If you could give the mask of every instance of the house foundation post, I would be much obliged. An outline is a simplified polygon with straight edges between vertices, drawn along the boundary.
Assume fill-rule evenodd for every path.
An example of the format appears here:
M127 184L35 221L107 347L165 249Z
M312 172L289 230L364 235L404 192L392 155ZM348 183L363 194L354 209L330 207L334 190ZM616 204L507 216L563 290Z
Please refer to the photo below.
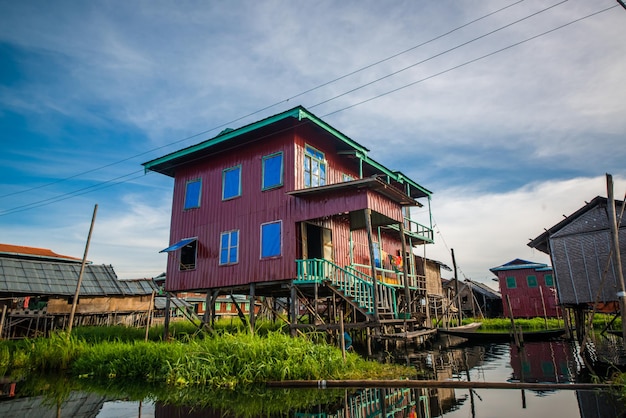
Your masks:
M255 311L255 293L256 287L255 283L251 283L250 286L249 309L249 324L250 332L253 336L254 335L255 327L255 316L256 318Z
M367 234L370 259L372 272L373 290L373 306L374 316L378 322L379 319L378 312L378 286L376 274L376 266L374 250L373 241L373 237L371 217L371 209L367 207L364 211Z
M292 282L290 290L290 332L292 337L295 337L297 333L296 327L297 323L296 300L296 287Z

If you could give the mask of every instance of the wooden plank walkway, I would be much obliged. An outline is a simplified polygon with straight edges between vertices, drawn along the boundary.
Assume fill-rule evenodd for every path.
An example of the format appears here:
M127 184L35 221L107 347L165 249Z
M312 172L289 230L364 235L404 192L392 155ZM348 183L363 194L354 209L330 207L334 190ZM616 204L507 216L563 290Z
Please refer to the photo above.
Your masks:
M583 390L608 389L617 387L609 383L537 383L515 382L491 382L469 381L456 381L448 380L444 381L426 380L291 380L287 381L271 381L266 384L269 387L288 388L318 388L322 389L329 388L447 388L470 389L511 389L542 390Z

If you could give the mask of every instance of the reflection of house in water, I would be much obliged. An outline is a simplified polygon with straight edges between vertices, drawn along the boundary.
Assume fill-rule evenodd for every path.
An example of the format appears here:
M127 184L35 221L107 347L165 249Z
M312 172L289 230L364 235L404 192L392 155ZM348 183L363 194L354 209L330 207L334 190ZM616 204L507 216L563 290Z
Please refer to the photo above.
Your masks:
M330 405L314 405L307 409L294 412L287 415L287 411L283 411L284 416L294 416L300 418L395 418L411 417L418 418L429 418L434 416L429 409L427 390L418 388L364 388L346 390L343 402L334 403ZM174 417L211 417L220 418L226 416L233 416L232 412L211 408L200 408L182 407L157 403L155 410L155 417L159 418Z
M43 418L69 417L76 418L90 418L97 417L103 405L106 400L104 396L90 393L71 391L66 399L52 407L51 400L44 396L26 397L3 400L0 404L0 417L23 418L28 418L32 417Z
M599 391L592 391L576 391L576 395L580 412L580 418L587 418L610 417L615 417L617 418L626 416L626 404L616 396L610 393Z
M571 350L571 346L567 343L563 341L552 341L550 342L526 343L521 350L512 344L510 348L511 367L513 368L513 375L512 379L522 382L534 382L565 383L575 380L576 367Z

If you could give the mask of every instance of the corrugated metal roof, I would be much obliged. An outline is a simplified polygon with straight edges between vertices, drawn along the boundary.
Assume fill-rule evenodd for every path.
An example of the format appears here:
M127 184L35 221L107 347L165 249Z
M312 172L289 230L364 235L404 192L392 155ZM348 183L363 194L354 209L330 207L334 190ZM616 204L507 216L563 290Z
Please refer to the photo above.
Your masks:
M0 244L0 257L8 257L13 258L17 257L24 258L32 258L53 259L61 261L81 262L82 259L74 257L58 254L49 249L43 248L31 247L8 244Z
M527 245L532 248L534 248L547 254L550 254L549 241L550 237L574 222L581 217L587 212L597 207L606 208L608 203L608 199L597 195L596 197L579 209L556 224L554 225L538 236L530 241ZM619 216L623 203L624 202L615 199L616 215ZM618 218L618 224L621 222Z
M533 262L520 259L516 259L497 267L491 268L490 271L497 275L496 271L522 270L520 269L531 269L545 271L551 270L552 268L546 264Z
M479 293L493 299L502 299L501 293L491 288L485 284L480 282L470 280L466 280L466 284L467 284L471 287L473 292Z
M20 259L0 258L0 293L20 295L40 295L73 296L75 292L81 265L46 261ZM128 281L118 280L112 266L102 265L86 265L80 292L80 296L116 296L149 295L156 287L151 280L136 280Z
M281 126L285 121L294 120L311 123L325 131L348 148L343 153L352 153L363 162L383 174L402 184L411 185L409 195L414 198L429 197L433 193L417 183L401 172L391 170L368 156L369 149L365 147L314 115L302 106L298 106L292 109L236 129L225 130L215 137L147 162L142 164L146 171L154 171L174 178L176 169L186 164L190 161L196 161L199 155L205 155L213 149L223 145L227 141L240 140L250 133L274 126Z

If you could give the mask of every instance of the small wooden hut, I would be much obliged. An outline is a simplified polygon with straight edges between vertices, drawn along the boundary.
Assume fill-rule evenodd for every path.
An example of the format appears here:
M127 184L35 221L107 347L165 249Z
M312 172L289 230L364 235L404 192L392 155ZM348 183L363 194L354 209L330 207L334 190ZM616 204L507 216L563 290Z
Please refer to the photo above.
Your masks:
M573 310L576 316L578 336L582 339L585 312L595 308L617 311L619 306L619 295L622 291L618 271L619 266L615 265L612 249L611 225L607 198L597 196L578 210L530 241L529 246L550 255L554 269L556 284L560 303ZM619 226L618 235L620 244L619 251L621 255L621 268L623 272L626 255L626 225L618 218L617 222ZM621 215L623 202L615 200L616 213Z
M78 280L82 259L57 254L48 249L0 244L0 334L0 338L5 337L15 338L48 334L49 330L66 327L69 318ZM75 325L101 325L124 324L128 325L144 323L151 306L152 294L157 288L151 279L131 280L119 280L112 266L87 264L85 268L74 320Z

